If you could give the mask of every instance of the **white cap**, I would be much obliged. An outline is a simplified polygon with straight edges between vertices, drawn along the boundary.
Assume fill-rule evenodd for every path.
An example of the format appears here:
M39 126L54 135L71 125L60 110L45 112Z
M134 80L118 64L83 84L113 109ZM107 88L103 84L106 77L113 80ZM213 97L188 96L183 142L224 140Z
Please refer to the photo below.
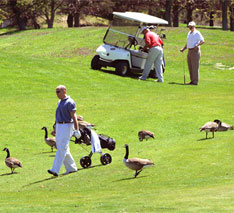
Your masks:
M141 33L145 32L143 31L149 28L146 26L141 29Z
M149 29L153 29L157 27L153 25L147 26L148 28Z
M190 21L192 22L189 22L188 26L196 26L196 23L194 21Z

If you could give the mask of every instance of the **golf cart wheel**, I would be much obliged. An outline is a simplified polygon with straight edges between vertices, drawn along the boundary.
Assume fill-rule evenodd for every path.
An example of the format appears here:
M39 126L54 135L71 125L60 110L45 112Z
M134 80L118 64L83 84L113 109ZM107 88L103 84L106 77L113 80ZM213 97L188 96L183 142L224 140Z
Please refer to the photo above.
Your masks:
M112 158L110 154L106 153L102 155L100 159L100 160L102 164L102 165L106 165L111 163L112 162Z
M122 62L118 62L118 64L116 66L116 73L122 76L124 76L128 73L129 67L127 62L121 61Z
M80 165L84 168L88 168L91 164L91 158L89 156L85 156L81 158L80 161Z
M95 70L97 70L101 69L102 66L99 64L99 57L100 59L99 55L95 55L92 60L91 63L91 68Z

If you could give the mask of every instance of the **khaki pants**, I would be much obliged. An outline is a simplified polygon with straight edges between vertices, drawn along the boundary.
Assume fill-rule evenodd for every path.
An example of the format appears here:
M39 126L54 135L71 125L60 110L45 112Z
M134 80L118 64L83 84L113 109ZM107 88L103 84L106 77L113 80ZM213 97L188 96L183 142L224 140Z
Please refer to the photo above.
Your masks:
M188 68L190 73L190 77L191 83L196 84L198 84L199 76L199 70L200 54L201 56L200 50L189 49L188 52L187 58Z

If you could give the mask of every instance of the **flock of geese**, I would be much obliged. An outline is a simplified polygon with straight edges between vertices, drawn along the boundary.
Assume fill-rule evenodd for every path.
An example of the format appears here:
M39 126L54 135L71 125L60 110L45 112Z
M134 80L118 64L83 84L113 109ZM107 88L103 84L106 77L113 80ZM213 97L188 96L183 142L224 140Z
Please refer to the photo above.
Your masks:
M217 119L212 122L208 122L203 125L200 129L200 131L205 131L206 133L206 139L208 139L208 132L212 132L212 138L214 138L214 132L220 131L224 131L233 130L233 126L220 121L220 120L217 120Z
M129 156L129 145L125 143L125 151L126 149L125 155L123 159L123 164L130 169L135 171L134 177L136 178L143 169L150 166L153 166L154 164L151 160L147 159L135 158L128 158ZM206 133L206 139L208 139L208 133L212 131L212 138L214 138L214 132L220 131L224 131L233 130L233 126L220 121L216 119L212 122L208 122L203 125L200 129L200 131L205 131ZM10 156L10 152L8 148L4 148L3 151L6 151L7 155L5 159L5 162L6 166L10 168L12 174L14 173L14 169L20 167L22 168L22 164L17 158L11 157ZM47 145L51 147L51 149L52 153L54 148L57 149L56 144L56 138L54 137L48 137L48 131L46 127L42 127L42 128L45 132L44 140ZM150 138L155 138L153 133L147 130L142 130L137 133L139 134L138 135L139 141L147 140ZM94 128L94 124L90 124L89 122L84 121L82 116L78 116L79 126L81 128L85 127ZM54 130L50 133L55 136L55 132Z

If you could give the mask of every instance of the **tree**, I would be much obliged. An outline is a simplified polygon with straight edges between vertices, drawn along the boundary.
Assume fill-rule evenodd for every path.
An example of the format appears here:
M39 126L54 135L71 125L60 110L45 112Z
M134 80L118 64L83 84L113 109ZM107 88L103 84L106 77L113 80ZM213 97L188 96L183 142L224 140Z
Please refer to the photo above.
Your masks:
M89 12L89 7L93 1L91 0L64 0L64 2L63 6L61 10L62 12L68 15L67 19L68 27L79 27L80 25L80 18L81 14L88 14ZM73 23L74 21L74 25Z
M222 29L224 30L228 30L228 20L227 16L228 12L227 13L228 5L229 1L227 0L219 0L221 1L222 9Z
M93 0L92 3L89 8L89 14L94 16L104 18L110 20L112 19L112 12L116 9L114 9L116 4L117 3L113 1L115 0L101 0L103 1L97 0ZM118 10L116 11L121 11L121 8Z
M171 26L171 10L173 2L173 0L166 0L165 4L165 8L164 19L168 21L168 26Z
M33 0L38 6L40 9L41 16L45 18L46 22L47 22L48 28L53 28L54 19L55 17L56 11L61 8L63 4L63 0Z
M27 6L27 2L23 2L15 0L11 0L6 3L6 7L11 17L16 23L20 31L21 30L26 30L27 21L28 21L25 11L27 10L25 9Z
M173 3L172 7L173 21L173 27L178 27L179 25L179 15L181 11L185 8L185 0L174 0Z
M192 17L193 11L195 8L194 1L192 0L187 0L186 6L187 14L187 23L191 22L193 19Z
M230 30L233 31L234 31L234 0L231 1L233 2L231 2L229 7L230 13Z

